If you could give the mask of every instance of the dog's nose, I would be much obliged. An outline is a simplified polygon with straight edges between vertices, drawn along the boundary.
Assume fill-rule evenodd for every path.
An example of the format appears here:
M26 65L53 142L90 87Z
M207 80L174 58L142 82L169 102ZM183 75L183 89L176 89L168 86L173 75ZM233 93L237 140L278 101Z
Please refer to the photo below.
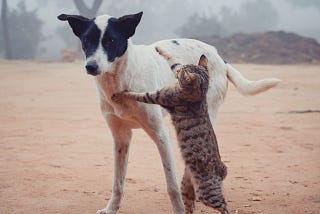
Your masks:
M95 62L88 62L86 66L85 65L88 74L93 75L95 76L99 74L98 67L97 63Z

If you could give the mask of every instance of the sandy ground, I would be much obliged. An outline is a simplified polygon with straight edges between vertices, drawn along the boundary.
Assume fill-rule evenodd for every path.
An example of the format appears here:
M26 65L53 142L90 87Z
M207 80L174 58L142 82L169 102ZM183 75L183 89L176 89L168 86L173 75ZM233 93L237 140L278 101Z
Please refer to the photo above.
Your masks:
M0 213L95 213L98 208L103 208L110 197L113 177L112 152L112 139L105 122L100 113L97 94L92 78L84 73L82 62L70 63L62 63L14 62L0 61ZM224 183L224 192L233 213L315 213L320 213L320 113L295 114L288 111L315 109L320 109L320 66L313 65L283 66L235 65L247 78L277 77L284 80L277 88L253 97L243 97L230 85L227 98L219 113L216 131L222 156L229 169L228 176ZM131 147L125 193L119 213L139 214L144 213L164 214L172 212L159 156L155 146L142 130L135 130ZM165 121L170 127L178 168L179 178L182 174L183 165L169 118ZM196 213L217 213L197 202Z

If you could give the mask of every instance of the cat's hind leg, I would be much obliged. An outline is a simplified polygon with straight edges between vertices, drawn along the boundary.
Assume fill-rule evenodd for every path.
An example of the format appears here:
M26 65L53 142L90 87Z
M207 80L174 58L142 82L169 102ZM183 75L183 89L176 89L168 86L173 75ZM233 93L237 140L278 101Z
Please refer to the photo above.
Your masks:
M214 175L210 175L200 179L196 179L198 184L197 188L197 192L199 196L199 200L207 206L211 207L219 211L223 214L229 214L229 211L224 197L222 193L222 178L218 176Z
M186 167L185 169L181 184L181 190L182 198L184 203L185 209L185 214L192 214L194 210L195 206L195 192L193 184L191 180L191 176L190 173Z

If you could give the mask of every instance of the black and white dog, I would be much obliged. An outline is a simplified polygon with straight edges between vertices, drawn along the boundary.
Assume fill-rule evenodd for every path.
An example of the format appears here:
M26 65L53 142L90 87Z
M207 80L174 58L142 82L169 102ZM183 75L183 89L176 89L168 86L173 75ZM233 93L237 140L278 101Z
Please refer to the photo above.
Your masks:
M176 79L166 60L155 51L156 46L165 51L182 64L196 64L200 56L204 54L208 57L210 74L210 87L207 97L211 121L215 122L218 109L222 103L226 94L229 79L242 94L251 95L264 91L277 85L279 80L274 78L252 81L245 79L240 72L227 63L219 56L215 47L206 44L196 40L186 39L166 40L157 42L148 46L142 45L133 45L129 38L133 36L142 16L142 12L117 18L104 15L91 19L76 15L61 14L58 18L63 21L68 21L75 35L81 40L86 59L86 69L88 74L94 75L99 93L101 110L112 132L114 141L114 179L112 196L105 209L96 212L100 214L116 213L119 208L122 197L127 165L129 146L132 134L132 129L143 128L156 144L160 154L166 178L168 193L175 213L184 214L184 207L178 185L175 164L172 147L167 129L163 121L163 110L157 105L148 105L131 101L121 104L116 103L111 100L112 94L126 90L138 92L153 91L173 83Z

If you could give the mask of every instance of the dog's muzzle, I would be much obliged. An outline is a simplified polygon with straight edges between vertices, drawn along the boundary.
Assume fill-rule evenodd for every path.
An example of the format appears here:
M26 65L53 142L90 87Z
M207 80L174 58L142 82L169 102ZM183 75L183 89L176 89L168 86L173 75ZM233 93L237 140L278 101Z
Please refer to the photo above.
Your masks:
M99 68L96 62L88 62L86 66L85 65L88 74L95 76L100 74L100 72L98 68Z

